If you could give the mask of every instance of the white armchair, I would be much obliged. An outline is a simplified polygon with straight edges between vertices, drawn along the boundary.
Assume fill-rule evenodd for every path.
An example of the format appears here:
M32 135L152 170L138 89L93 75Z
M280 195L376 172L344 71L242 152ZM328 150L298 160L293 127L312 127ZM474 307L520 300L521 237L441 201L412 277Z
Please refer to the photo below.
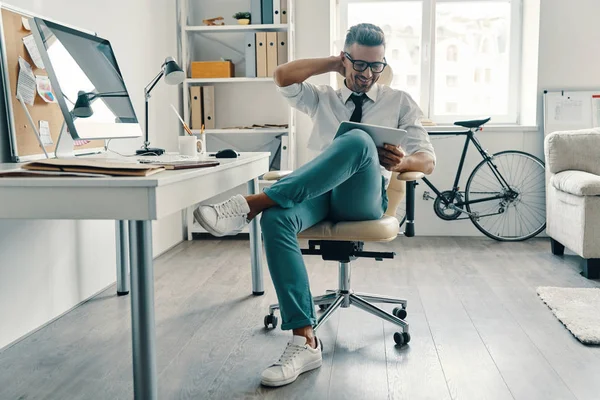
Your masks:
M582 275L591 279L600 278L600 128L569 131L559 131L551 133L545 138L544 145L548 177L547 192L547 233L551 238L552 254L563 255L565 246L584 259Z

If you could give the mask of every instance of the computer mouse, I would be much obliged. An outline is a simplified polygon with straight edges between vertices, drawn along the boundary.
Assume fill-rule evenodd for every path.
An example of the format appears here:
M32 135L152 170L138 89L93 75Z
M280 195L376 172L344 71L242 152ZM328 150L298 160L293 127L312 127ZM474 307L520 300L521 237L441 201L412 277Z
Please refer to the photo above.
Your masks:
M225 149L218 151L215 155L216 158L236 158L240 155L237 152L232 149Z

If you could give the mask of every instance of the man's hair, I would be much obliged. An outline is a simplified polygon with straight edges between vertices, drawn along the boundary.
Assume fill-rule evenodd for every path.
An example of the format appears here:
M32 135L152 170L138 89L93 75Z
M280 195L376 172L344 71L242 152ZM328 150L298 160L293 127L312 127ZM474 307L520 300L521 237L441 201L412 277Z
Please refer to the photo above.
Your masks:
M352 26L348 31L345 40L344 49L347 50L355 43L360 45L373 47L383 45L385 49L385 35L381 28L375 25L368 23L363 23Z

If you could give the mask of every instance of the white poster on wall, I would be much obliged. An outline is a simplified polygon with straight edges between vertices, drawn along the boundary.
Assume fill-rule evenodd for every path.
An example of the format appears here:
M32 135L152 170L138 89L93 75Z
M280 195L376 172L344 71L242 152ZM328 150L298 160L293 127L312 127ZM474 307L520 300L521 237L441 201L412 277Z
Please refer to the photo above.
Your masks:
M600 127L600 94L594 94L596 95L592 95L592 123L593 121L592 127Z

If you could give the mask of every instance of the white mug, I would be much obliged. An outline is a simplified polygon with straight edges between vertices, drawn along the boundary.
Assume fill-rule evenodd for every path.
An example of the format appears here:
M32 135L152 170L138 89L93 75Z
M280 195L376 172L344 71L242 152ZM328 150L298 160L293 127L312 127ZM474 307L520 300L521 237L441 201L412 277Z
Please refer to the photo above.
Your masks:
M198 138L194 135L187 135L178 137L179 141L179 153L182 155L190 156L194 157L199 155L203 153L203 144L202 140Z

